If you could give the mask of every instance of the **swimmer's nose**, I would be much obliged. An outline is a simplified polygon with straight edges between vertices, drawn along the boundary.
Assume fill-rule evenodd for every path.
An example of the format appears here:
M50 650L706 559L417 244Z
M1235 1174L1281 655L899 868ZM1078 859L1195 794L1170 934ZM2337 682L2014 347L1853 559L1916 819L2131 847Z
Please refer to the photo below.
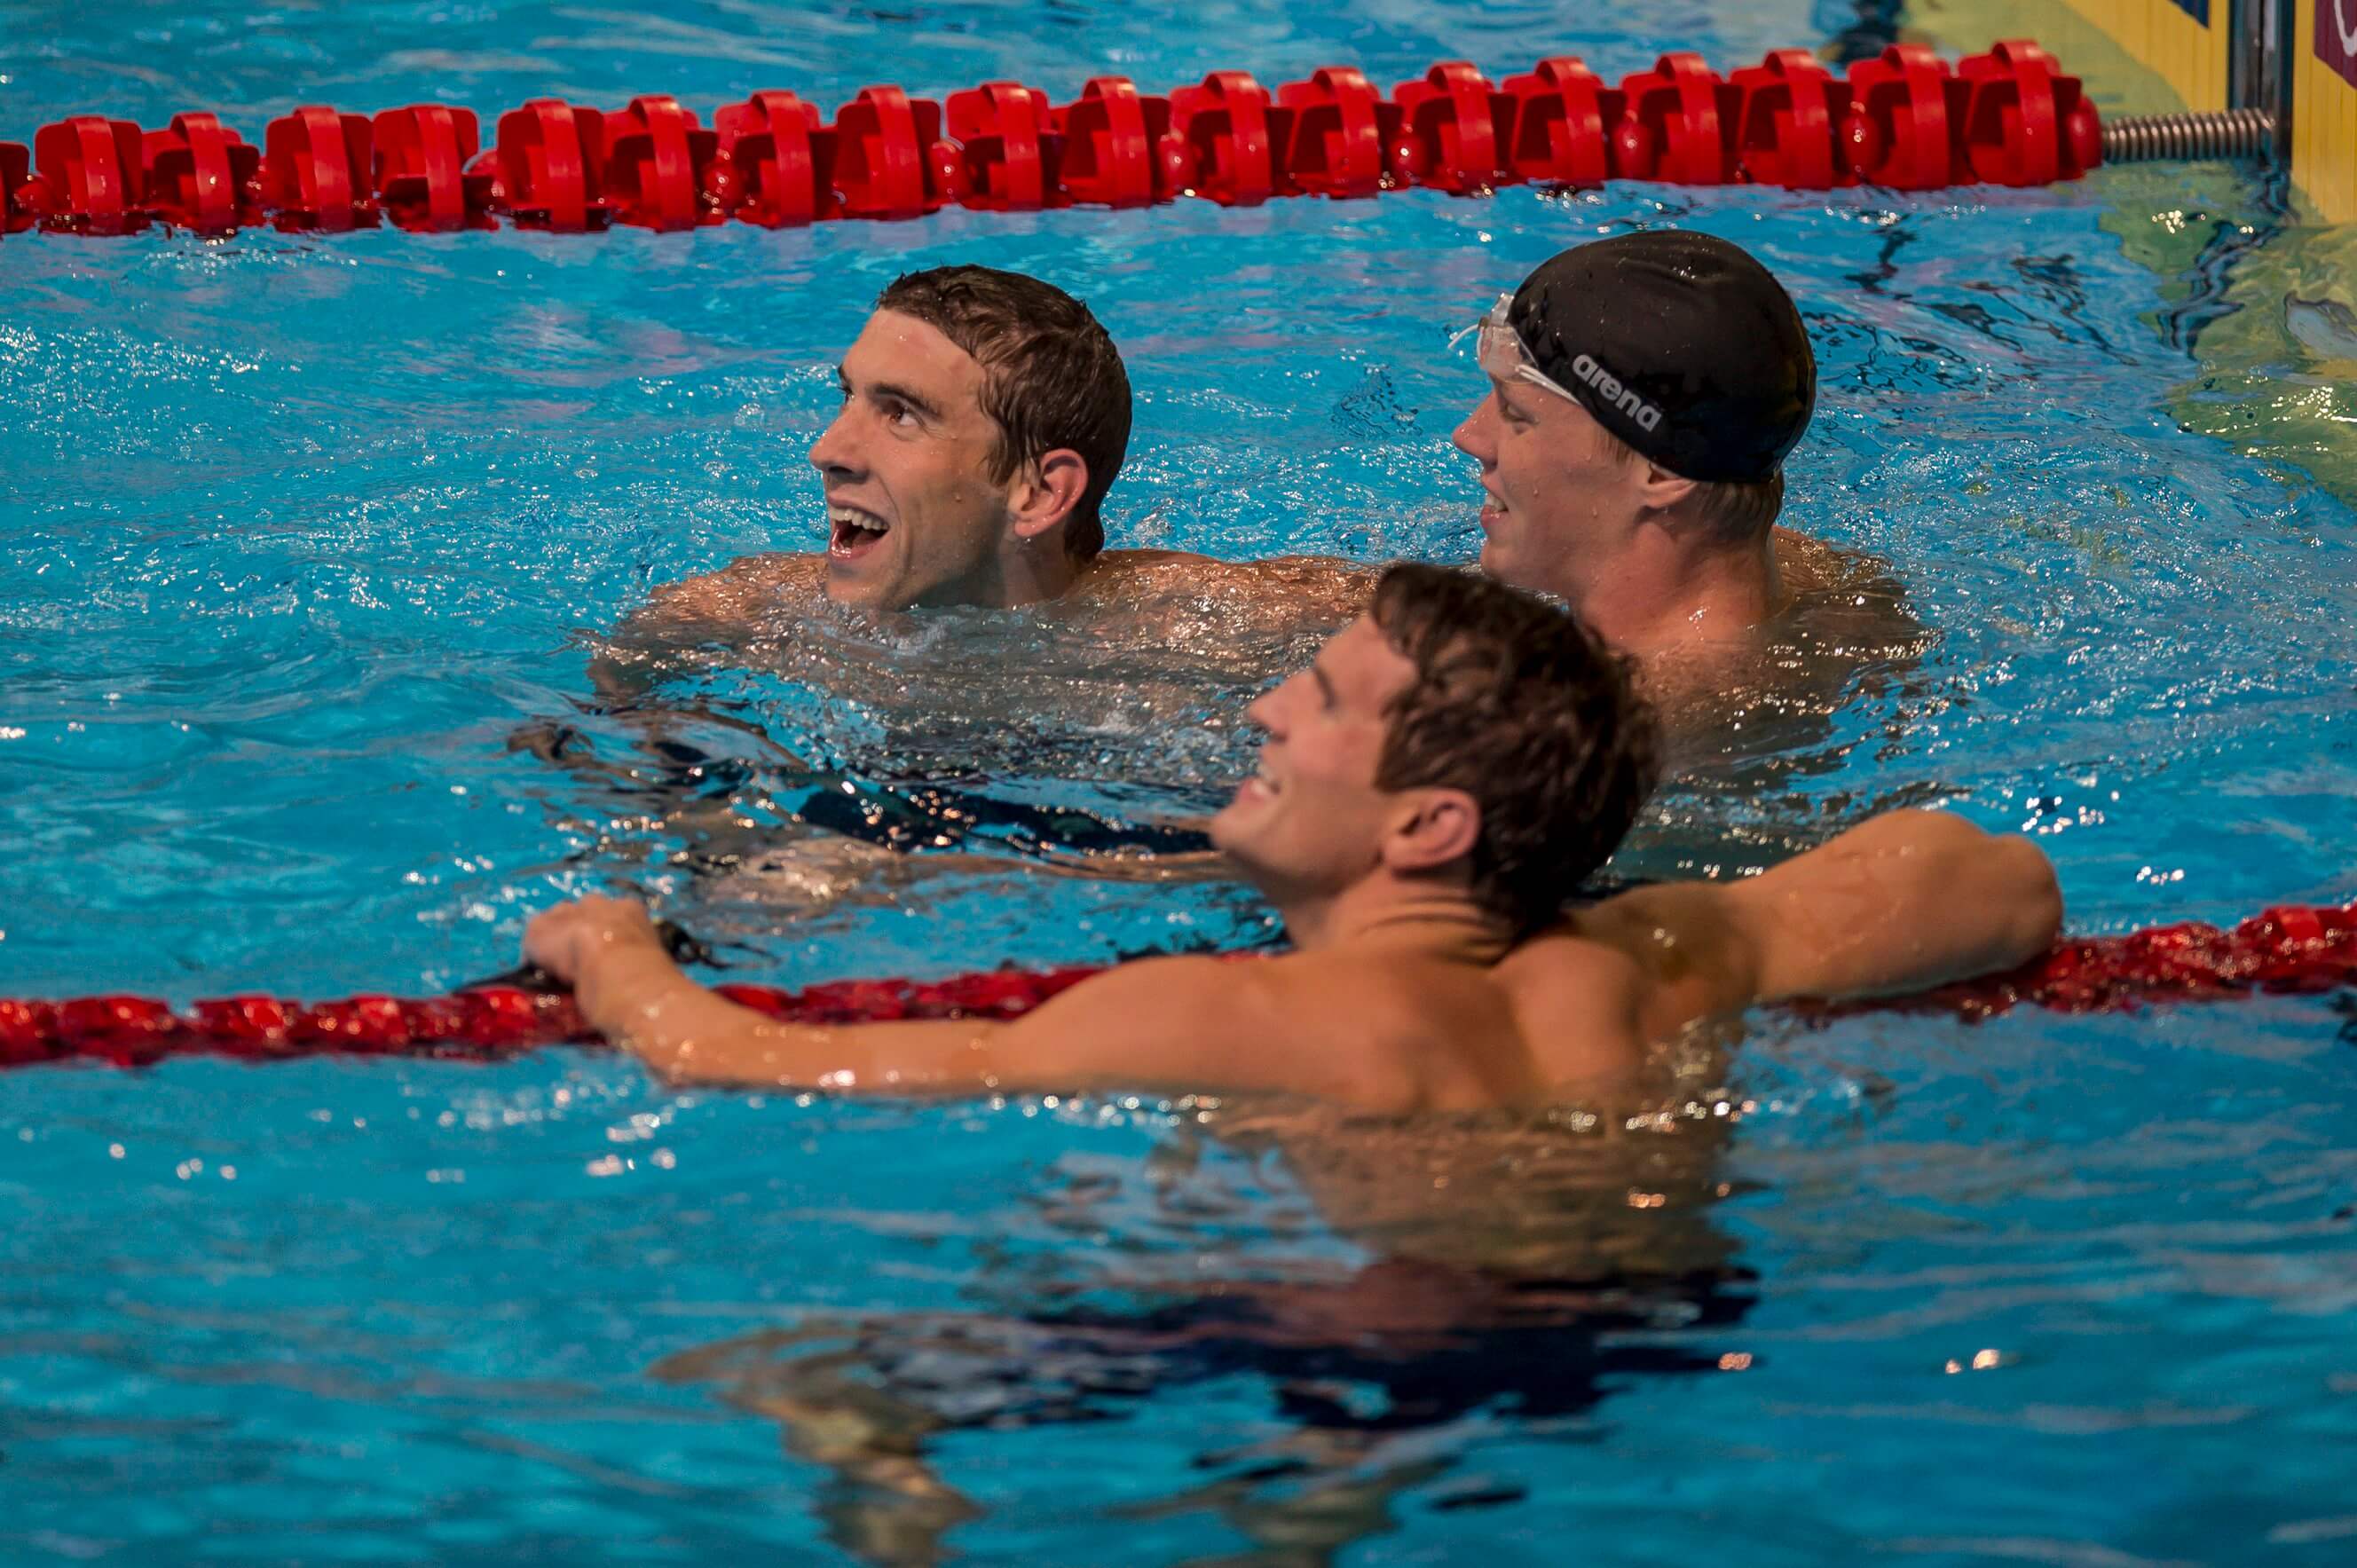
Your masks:
M831 477L857 478L858 471L852 460L852 444L844 425L851 408L847 403L845 410L836 416L812 444L808 455L810 462L824 475Z
M1494 465L1494 447L1490 441L1486 417L1491 400L1486 395L1452 433L1452 443L1460 450L1476 459L1485 470Z
M1247 706L1244 716L1249 723L1271 737L1275 737L1275 728L1272 716L1277 692L1282 690L1281 686L1263 693Z
M1247 708L1244 715L1248 723L1262 731L1267 741L1281 741L1286 737L1282 716L1286 696L1297 684L1311 679L1306 671L1297 673L1256 698Z

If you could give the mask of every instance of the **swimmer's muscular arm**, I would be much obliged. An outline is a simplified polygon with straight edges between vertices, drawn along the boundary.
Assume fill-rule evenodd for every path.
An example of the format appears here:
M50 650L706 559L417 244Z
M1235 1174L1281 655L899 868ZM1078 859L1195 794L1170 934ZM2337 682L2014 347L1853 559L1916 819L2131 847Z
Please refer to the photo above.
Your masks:
M626 616L608 643L592 660L589 674L598 696L608 703L638 696L665 676L677 656L713 642L738 642L757 620L761 607L784 580L813 572L813 556L782 553L744 557L721 569L659 586L646 603Z
M584 1021L673 1079L748 1087L841 1088L892 1095L1083 1090L1103 1087L1286 1090L1372 1106L1404 1105L1415 1098L1415 1083L1405 1064L1378 1051L1323 1053L1271 1048L1284 1038L1285 1012L1268 962L1237 964L1207 958L1168 958L1125 963L1074 986L1017 1021L902 1021L808 1026L772 1020L695 984L667 958L636 902L593 898L561 907L537 918L526 934L526 954L574 985Z
M1658 1037L1692 1021L1778 1000L1902 993L2018 965L2048 950L2059 933L2062 905L2051 865L2027 838L1986 833L1946 811L1900 811L1881 815L1759 876L1732 884L1669 884L1617 896L1575 916L1577 934L1618 949L1635 961L1645 975L1644 1033Z

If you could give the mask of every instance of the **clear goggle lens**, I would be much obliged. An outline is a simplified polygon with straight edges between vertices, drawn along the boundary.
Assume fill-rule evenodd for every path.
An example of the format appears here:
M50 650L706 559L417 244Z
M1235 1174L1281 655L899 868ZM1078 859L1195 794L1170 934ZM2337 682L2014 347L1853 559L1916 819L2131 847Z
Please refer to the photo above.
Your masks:
M1483 373L1499 381L1522 381L1543 389L1568 401L1578 402L1571 392L1540 371L1523 340L1509 321L1512 295L1502 293L1490 311L1468 331L1476 335L1477 360Z

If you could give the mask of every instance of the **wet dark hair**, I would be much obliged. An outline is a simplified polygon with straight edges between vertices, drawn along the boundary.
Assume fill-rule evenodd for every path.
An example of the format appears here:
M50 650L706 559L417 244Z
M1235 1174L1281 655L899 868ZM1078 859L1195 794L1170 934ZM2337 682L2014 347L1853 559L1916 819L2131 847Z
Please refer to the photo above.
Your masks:
M1469 866L1472 897L1485 908L1508 921L1518 939L1549 923L1578 884L1608 859L1628 832L1658 778L1659 731L1651 708L1635 691L1633 663L1611 650L1572 612L1484 576L1426 564L1390 566L1376 587L1370 614L1391 645L1415 665L1415 679L1391 702L1375 783L1387 791L1435 787L1464 790L1479 806L1481 825Z
M1050 285L1025 274L973 265L955 265L902 274L883 291L875 306L929 323L981 364L985 373L980 406L999 428L999 441L992 455L993 479L1001 483L1054 449L1079 453L1088 467L1086 489L1065 525L1066 551L1082 564L1093 558L1104 544L1101 506L1122 465L1132 424L1132 395L1123 361L1108 333L1081 301Z

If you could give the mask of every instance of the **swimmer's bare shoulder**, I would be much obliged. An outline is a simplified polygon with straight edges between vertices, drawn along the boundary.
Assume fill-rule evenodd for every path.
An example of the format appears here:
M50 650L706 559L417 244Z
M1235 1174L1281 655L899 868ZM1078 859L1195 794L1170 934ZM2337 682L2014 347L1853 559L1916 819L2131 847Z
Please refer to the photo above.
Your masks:
M1085 982L1009 1026L993 1050L1010 1078L1035 1084L1062 1082L1095 1087L1145 1081L1301 1096L1391 1112L1488 1105L1527 1098L1533 1087L1526 1055L1513 1039L1512 1020L1496 987L1452 964L1378 961L1359 953L1323 951L1255 960L1175 957L1125 964Z
M1886 561L1871 554L1840 547L1781 526L1775 533L1776 561L1786 596L1785 616L1793 623L1790 629L1806 634L1813 642L1838 646L1859 657L1893 659L1920 655L1929 639L1926 629L1908 607L1905 586Z
M1615 950L1636 970L1640 1031L1647 1038L1663 1038L1696 1020L1729 1015L1757 1004L1802 998L1875 996L1921 991L1959 977L2006 969L2048 948L2060 933L2063 904L2051 865L2027 838L1989 833L1944 811L1900 810L1881 814L1755 877L1727 882L1684 882L1641 887L1575 912L1530 949L1566 936Z
M576 980L583 1015L670 1077L757 1087L796 1083L888 1093L1087 1091L1115 1089L1293 1095L1391 1113L1530 1103L1558 1084L1593 1082L1595 1071L1542 1070L1521 1026L1514 1000L1485 972L1469 973L1461 964L1324 952L1243 961L1191 956L1134 961L1082 982L1016 1020L904 1020L837 1026L796 1025L763 1019L687 981L660 950L586 937L604 952L596 970ZM590 928L617 918L644 921L635 905L583 900L534 925L535 951L566 972ZM1606 1026L1567 996L1532 1012L1533 1024L1587 1036ZM1609 1060L1634 1060L1635 1041L1612 1037Z
M1558 928L1523 941L1495 967L1492 981L1510 1005L1515 1024L1514 1036L1526 1053L1530 1086L1550 1100L1582 1097L1622 1085L1641 1067L1646 1043L1664 1032L1646 1005L1646 975L1625 953L1568 928ZM1528 1091L1512 1100L1534 1099Z
M1289 621L1331 628L1349 620L1363 607L1378 574L1368 568L1330 557L1285 556L1248 561L1231 561L1188 552L1163 550L1124 550L1105 552L1075 588L1072 598L1090 608L1122 607L1144 616L1181 604L1200 607L1209 600L1234 609L1280 613Z
M1780 596L1774 614L1740 636L1663 650L1647 660L1643 682L1671 742L1672 772L1732 754L1751 755L1813 742L1826 715L1881 680L1911 671L1936 639L1909 607L1905 586L1884 560L1781 527L1774 533Z
M1620 1086L1641 1062L1638 967L1609 946L1568 937L1486 972L1448 961L1347 948L1254 960L1166 959L1123 966L1074 988L1009 1028L1002 1057L1025 1077L1092 1071L1107 1081L1136 1082L1143 1071L1163 1080L1293 1094L1390 1112L1466 1110L1531 1103Z
M699 649L733 646L759 623L780 596L792 591L815 592L823 570L823 560L816 555L781 553L742 557L721 569L658 586L643 605L630 613L593 655L589 672L593 686L607 702L626 701Z
M1624 1082L1643 1058L1635 1001L1638 972L1616 951L1591 942L1567 939L1535 953L1521 948L1490 970L1380 950L1330 950L1266 961L1264 966L1286 1023L1280 1036L1286 1046L1351 1065L1383 1098L1361 1098L1396 1110L1453 1111L1543 1103L1607 1090Z
M802 553L775 553L743 557L720 569L662 585L624 622L623 634L633 641L676 643L727 635L756 622L781 592L814 585L823 572L823 558Z

